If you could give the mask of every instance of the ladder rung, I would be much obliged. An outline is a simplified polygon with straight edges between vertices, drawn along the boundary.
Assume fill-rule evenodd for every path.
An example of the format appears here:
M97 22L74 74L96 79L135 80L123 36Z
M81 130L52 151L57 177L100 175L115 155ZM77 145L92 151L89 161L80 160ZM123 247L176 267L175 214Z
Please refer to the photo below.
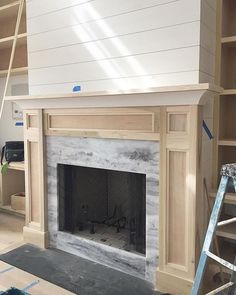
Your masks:
M235 284L236 283L230 282L226 284L206 294L207 295L214 295L219 293L219 292L229 288Z
M236 222L236 217L232 218L224 221L218 222L218 225L217 223L218 227L222 226Z
M209 251L205 251L205 254L209 257L221 264L223 266L229 269L234 272L236 272L236 265L234 265L223 259L217 256Z

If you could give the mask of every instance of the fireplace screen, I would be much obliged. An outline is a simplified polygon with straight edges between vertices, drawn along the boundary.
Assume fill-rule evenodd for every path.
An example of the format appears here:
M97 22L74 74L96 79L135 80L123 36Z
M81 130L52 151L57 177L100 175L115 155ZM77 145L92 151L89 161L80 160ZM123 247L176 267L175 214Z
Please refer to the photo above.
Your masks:
M142 174L101 169L58 164L58 171L59 212L59 230L69 232L78 236L124 250L144 254L146 249L146 175Z

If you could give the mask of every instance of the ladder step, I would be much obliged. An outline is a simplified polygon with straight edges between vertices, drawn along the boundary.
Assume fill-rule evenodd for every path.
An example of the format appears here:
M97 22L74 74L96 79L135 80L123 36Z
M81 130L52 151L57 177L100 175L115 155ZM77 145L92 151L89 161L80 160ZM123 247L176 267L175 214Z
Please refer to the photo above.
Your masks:
M234 265L223 259L214 254L209 251L205 251L205 254L209 257L217 262L223 266L229 269L234 272L236 272L236 265Z
M236 217L233 218L219 222L218 222L217 226L218 224L218 227L233 223L235 223L236 221Z
M230 282L226 284L206 294L207 295L214 295L219 293L219 292L229 288L235 284L236 283Z

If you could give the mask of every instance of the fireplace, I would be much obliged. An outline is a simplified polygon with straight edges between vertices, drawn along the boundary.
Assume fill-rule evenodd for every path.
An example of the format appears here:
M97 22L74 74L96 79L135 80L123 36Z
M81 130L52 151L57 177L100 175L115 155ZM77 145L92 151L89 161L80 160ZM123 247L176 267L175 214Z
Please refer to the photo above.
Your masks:
M48 211L48 225L50 246L116 269L147 280L154 283L158 264L159 246L159 142L128 140L105 139L70 137L54 137L47 137Z
M68 232L85 238L94 241L126 251L145 254L146 250L146 175L137 173L110 170L59 164L58 169L59 215L59 230Z

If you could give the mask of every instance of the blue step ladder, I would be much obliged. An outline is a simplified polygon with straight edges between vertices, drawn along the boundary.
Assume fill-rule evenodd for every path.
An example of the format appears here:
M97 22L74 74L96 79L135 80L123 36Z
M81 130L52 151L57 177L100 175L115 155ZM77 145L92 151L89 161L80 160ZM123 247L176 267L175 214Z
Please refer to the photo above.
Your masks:
M217 227L223 226L228 224L235 223L236 227L236 217L229 219L224 221L218 222L224 202L226 192L229 185L230 180L232 180L234 187L236 193L236 164L227 164L222 166L221 173L221 179L214 205L212 211L201 254L195 278L192 290L191 295L200 295L202 282L208 258L209 257L228 269L232 272L231 281L224 285L206 294L211 295L218 294L222 291L228 289L228 295L236 295L236 283L235 279L236 271L236 264L232 264L216 255L211 252L211 247L212 243Z

